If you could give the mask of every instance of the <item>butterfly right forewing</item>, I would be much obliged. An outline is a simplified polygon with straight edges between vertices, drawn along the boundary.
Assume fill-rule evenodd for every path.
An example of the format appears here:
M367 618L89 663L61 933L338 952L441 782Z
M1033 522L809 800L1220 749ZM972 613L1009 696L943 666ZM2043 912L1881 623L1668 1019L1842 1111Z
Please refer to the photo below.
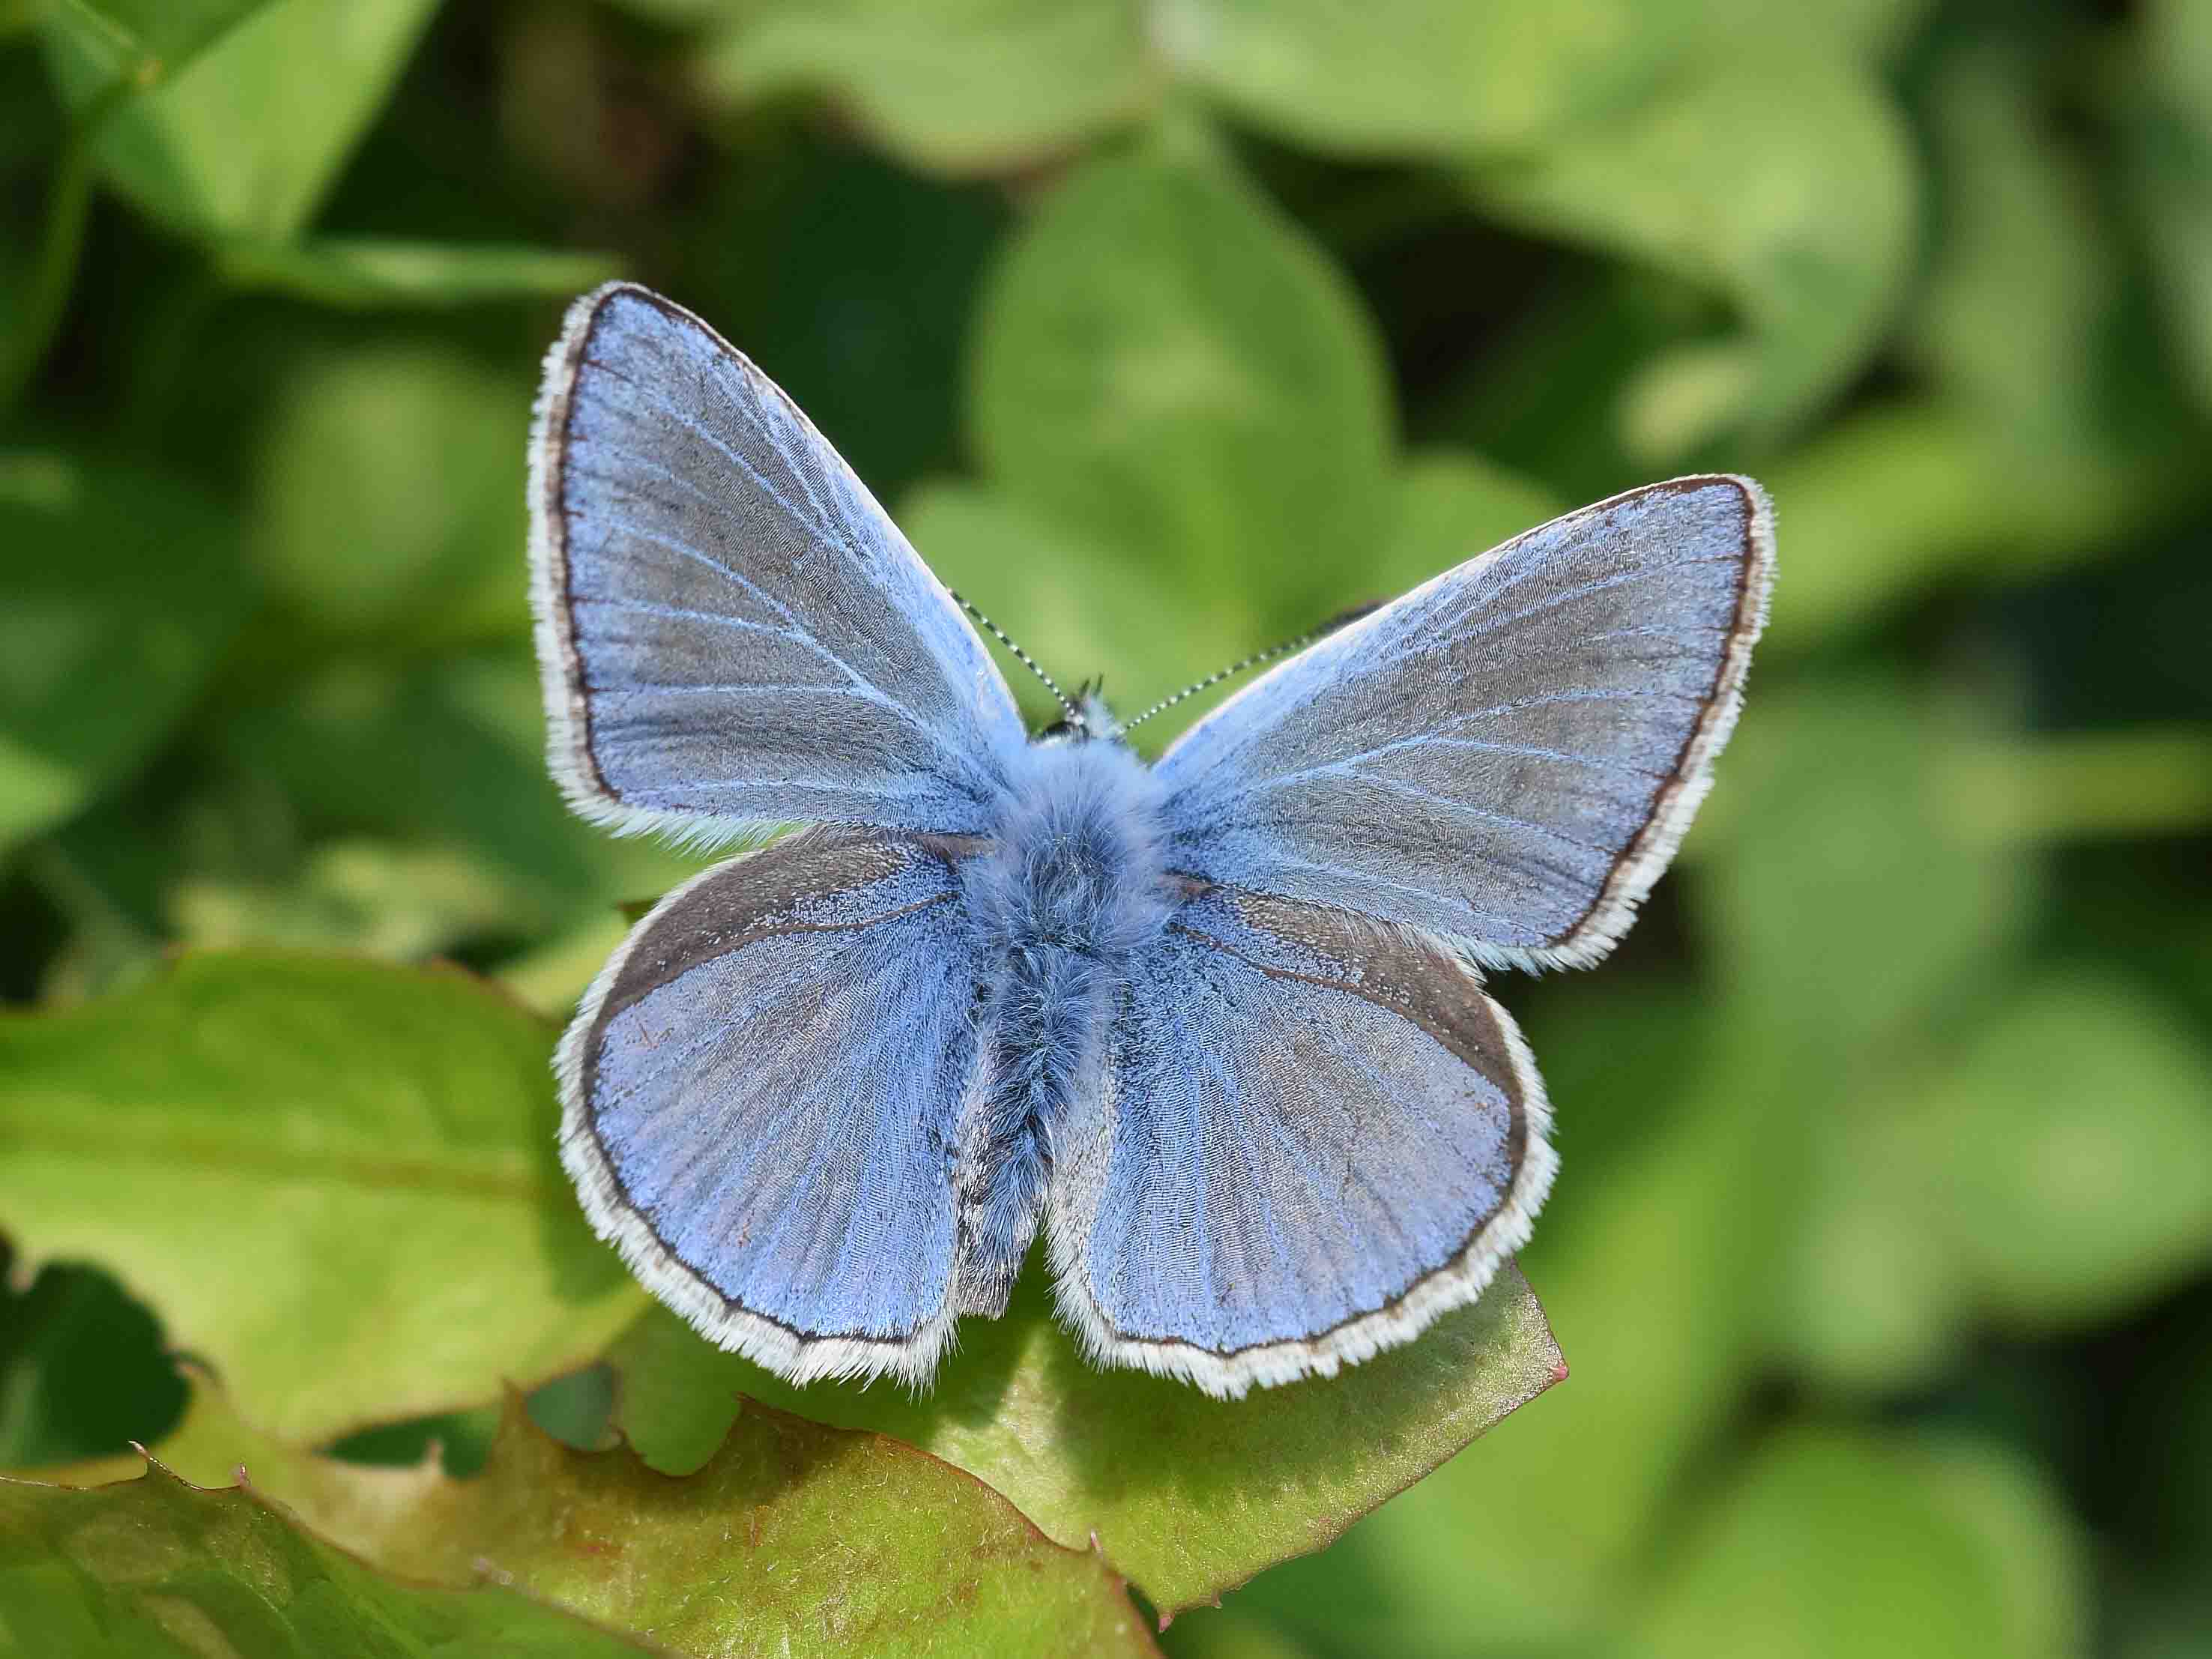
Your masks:
M1771 516L1764 494L1749 480L1715 475L1651 485L1556 520L1451 571L1315 645L1224 704L1170 748L1157 769L1169 788L1170 866L1207 881L1352 910L1443 938L1479 963L1526 968L1589 964L1612 948L1680 840L1733 725L1752 646L1762 627L1773 566Z

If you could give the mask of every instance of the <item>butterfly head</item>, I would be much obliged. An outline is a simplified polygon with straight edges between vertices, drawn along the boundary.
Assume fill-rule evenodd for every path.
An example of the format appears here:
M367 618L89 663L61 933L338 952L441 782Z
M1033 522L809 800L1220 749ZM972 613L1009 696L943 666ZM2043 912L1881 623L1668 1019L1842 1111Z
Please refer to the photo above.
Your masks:
M1097 740L1121 742L1123 727L1103 698L1103 678L1079 685L1070 701L1070 711L1066 717L1046 726L1036 733L1036 741L1042 743L1069 743Z

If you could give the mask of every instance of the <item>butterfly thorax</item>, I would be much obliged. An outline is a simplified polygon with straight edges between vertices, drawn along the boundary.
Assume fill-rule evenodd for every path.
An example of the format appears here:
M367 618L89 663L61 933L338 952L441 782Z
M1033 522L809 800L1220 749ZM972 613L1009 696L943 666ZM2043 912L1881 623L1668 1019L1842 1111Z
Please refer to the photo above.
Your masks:
M1133 959L1165 926L1171 906L1162 861L1161 789L1151 772L1127 748L1109 739L1076 738L1034 744L1021 755L991 852L964 862L962 878L986 976L978 985L974 1018L988 1063L981 1095L961 1124L962 1311L999 1313L1035 1232L1053 1160L1055 1133L1076 1103L1095 1097L1104 1061L1104 1042Z

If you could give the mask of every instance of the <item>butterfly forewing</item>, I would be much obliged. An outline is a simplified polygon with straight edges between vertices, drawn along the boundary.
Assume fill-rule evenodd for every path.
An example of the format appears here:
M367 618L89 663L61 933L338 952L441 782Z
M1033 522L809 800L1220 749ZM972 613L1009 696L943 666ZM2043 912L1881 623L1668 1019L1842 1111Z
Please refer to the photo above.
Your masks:
M1211 882L1337 907L1443 936L1482 963L1517 966L1584 965L1608 951L1668 860L1709 781L1711 763L1730 730L1771 580L1771 544L1765 498L1748 480L1711 476L1650 486L1559 519L1460 567L1314 646L1225 703L1172 746L1158 768L1169 789L1170 866Z
M1024 732L1002 678L953 602L842 459L766 376L691 314L641 288L617 283L579 301L549 359L533 447L532 510L534 590L555 769L578 808L605 823L672 829L702 842L732 837L768 823L811 820L943 832L981 833Z

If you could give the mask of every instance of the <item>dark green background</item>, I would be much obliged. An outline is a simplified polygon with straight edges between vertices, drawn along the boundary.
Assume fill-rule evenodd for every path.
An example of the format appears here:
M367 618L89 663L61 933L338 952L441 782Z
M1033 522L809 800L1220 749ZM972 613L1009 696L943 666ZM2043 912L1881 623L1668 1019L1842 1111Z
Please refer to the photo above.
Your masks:
M1781 562L1775 621L1712 803L1632 938L1599 974L1501 981L1551 1080L1564 1174L1525 1261L1575 1375L1337 1545L1174 1626L1185 1654L2203 1652L2212 1637L2212 6L1862 0L1784 9L1733 0L1218 3L455 4L11 3L0 33L0 992L58 1006L131 984L176 945L276 942L468 963L556 1012L682 860L574 823L546 781L524 599L522 460L537 363L569 294L622 271L702 313L782 381L955 584L1067 681L1098 673L1124 710L1344 606L1386 596L1566 506L1696 468L1752 471L1774 493ZM155 1439L179 1407L153 1321L95 1273L53 1270L0 1302L0 1465L33 1464ZM140 95L115 91L153 59L183 68Z

